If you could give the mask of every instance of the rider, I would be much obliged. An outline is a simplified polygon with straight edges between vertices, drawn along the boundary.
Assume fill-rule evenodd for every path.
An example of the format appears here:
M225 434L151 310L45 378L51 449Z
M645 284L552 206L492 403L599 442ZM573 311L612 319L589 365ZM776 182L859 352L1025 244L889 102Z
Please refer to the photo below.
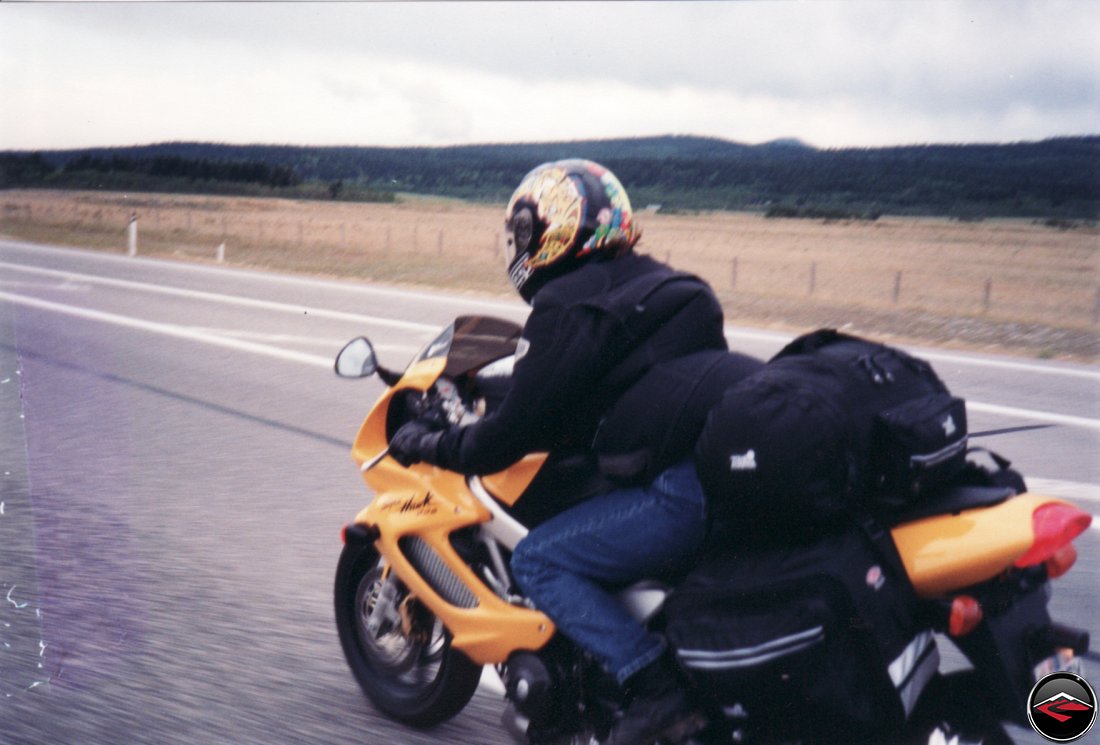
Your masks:
M602 473L616 484L612 489L566 509L532 529L515 549L511 568L520 587L566 636L595 655L634 697L608 742L635 743L653 739L691 718L666 641L634 621L608 591L642 579L669 575L685 565L704 539L707 524L704 497L689 456L707 411L729 384L759 367L759 361L727 351L721 308L707 283L632 251L640 236L626 192L611 171L583 159L542 164L527 174L511 198L506 215L509 279L532 309L517 349L511 388L499 408L476 423L439 430L418 420L404 425L391 439L390 454L405 465L423 460L456 472L482 474L500 471L531 452L581 447L595 455Z

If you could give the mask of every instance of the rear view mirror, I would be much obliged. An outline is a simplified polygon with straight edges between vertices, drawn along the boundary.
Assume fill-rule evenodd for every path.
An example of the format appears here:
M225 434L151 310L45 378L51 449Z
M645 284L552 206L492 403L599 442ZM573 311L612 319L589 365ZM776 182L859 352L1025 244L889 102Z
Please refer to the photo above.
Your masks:
M358 337L347 344L337 355L335 363L335 371L338 376L349 378L358 378L367 377L375 373L378 368L378 364L375 352L369 340L364 337Z

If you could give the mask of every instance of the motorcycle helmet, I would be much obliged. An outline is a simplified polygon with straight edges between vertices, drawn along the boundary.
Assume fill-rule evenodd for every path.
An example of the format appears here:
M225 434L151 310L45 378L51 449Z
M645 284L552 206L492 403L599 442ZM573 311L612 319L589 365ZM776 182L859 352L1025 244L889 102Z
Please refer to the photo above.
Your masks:
M548 281L572 270L593 257L616 258L630 252L642 234L635 222L628 196L617 178L603 166L587 160L571 159L539 165L526 175L512 196L507 207L505 230L507 272L513 285L526 302L530 303L535 293Z

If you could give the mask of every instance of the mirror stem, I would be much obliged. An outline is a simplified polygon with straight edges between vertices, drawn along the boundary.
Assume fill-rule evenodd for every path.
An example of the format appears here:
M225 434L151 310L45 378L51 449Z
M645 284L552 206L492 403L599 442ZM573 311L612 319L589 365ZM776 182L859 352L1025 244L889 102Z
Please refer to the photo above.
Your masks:
M381 380L388 386L392 387L394 385L403 377L403 373L393 371L378 365L377 371L376 371Z

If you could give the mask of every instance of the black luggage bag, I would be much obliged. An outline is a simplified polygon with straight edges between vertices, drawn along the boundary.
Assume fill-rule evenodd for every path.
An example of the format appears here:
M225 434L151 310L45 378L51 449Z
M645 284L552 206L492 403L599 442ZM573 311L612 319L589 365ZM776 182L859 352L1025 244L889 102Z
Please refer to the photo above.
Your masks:
M711 411L695 448L696 467L715 515L781 535L844 522L850 513L872 514L886 522L950 482L964 467L967 443L966 404L950 393L926 362L893 347L825 329L795 339L759 370L728 390Z
M810 545L768 548L708 558L673 591L665 606L666 633L684 670L708 699L736 728L798 739L855 741L899 732L939 665L933 634L914 621L916 598L896 559L889 558L864 528L853 528Z

